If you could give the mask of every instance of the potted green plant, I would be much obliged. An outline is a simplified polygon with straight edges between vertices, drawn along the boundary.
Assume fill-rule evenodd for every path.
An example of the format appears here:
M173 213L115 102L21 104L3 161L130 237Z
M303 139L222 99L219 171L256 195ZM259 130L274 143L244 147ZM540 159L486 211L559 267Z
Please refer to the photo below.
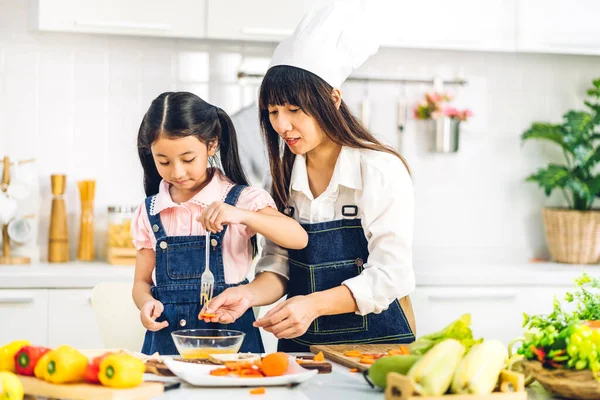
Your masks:
M593 81L593 87L587 90L587 94L592 99L584 102L588 109L583 111L569 110L563 117L563 123L557 124L535 122L521 136L522 141L533 139L542 139L553 143L561 147L565 160L564 164L551 163L526 178L527 182L537 182L547 197L555 190L561 190L564 195L567 207L563 208L543 208L543 217L547 242L552 259L557 262L567 263L588 264L597 263L600 259L600 210L592 209L594 199L600 195L600 174L596 168L600 158L600 78Z

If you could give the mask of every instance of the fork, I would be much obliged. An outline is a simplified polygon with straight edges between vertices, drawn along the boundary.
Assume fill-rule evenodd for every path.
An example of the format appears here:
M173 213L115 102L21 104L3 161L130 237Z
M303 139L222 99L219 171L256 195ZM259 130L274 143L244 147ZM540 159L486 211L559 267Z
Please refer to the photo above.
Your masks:
M201 286L200 301L200 305L204 305L204 302L208 302L212 299L214 286L214 276L209 268L210 252L210 231L206 231L205 238L206 243L205 258L205 267L204 271L201 276Z

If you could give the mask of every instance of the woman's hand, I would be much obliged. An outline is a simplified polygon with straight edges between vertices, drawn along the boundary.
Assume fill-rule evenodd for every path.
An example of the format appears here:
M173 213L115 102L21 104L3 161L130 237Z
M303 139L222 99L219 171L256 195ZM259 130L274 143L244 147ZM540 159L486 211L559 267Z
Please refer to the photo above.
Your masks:
M262 318L254 323L254 326L261 327L267 331L273 333L278 339L291 339L303 335L314 320L320 316L317 311L317 308L312 299L307 296L294 296L273 308Z
M244 223L244 216L248 211L227 204L222 202L214 202L204 209L197 219L204 227L204 228L212 233L222 232L224 224L240 224Z
M140 318L143 325L147 330L152 331L157 331L170 326L166 320L161 322L156 322L156 319L161 315L164 310L164 305L159 301L154 299L145 303L140 310Z
M209 302L203 306L198 318L207 322L213 322L227 324L232 323L242 316L252 305L252 299L251 292L242 285L236 287L228 288ZM215 317L202 317L207 314L215 314Z

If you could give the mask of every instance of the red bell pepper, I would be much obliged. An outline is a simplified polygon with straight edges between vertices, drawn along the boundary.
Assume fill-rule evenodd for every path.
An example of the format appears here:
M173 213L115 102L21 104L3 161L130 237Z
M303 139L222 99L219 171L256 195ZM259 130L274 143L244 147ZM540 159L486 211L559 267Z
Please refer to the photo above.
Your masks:
M40 358L46 353L52 349L40 346L23 346L15 355L15 370L17 374L21 375L30 376L34 376L34 369Z
M99 376L100 368L100 364L104 358L110 354L112 354L109 352L96 357L88 364L84 373L84 380L89 383L100 383Z
M544 362L546 358L546 354L544 350L541 348L536 348L535 346L531 345L530 349L537 357L539 361L543 363Z

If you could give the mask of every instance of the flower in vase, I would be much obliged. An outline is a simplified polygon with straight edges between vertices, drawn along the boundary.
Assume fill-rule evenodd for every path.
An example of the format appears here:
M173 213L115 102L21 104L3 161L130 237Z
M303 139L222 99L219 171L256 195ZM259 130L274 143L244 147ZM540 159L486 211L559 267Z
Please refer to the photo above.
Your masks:
M472 111L468 109L460 110L454 107L446 107L443 111L443 115L451 118L455 118L461 121L465 121L473 115Z
M453 95L447 92L438 92L432 91L426 93L423 101L419 102L413 111L413 115L415 119L425 120L430 119L436 119L445 116L457 119L461 121L465 121L474 114L469 109L459 110L446 104L454 99Z

